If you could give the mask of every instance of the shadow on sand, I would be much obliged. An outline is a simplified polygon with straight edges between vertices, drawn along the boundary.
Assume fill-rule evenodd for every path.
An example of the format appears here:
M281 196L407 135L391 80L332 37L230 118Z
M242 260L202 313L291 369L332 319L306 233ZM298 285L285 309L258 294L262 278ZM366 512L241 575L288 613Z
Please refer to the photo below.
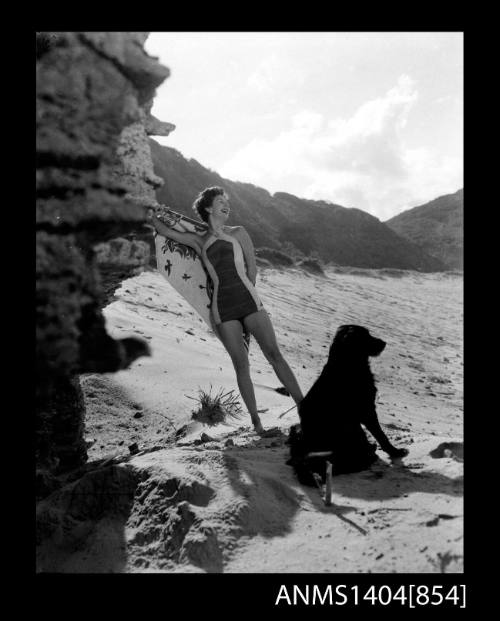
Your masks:
M349 500L358 499L377 501L409 497L414 493L443 494L458 497L462 495L463 477L452 478L432 471L419 472L400 462L391 464L379 460L368 470L333 477L333 506L326 507L319 489L300 485L286 459L285 435L274 438L257 438L244 446L220 447L183 447L188 462L197 466L206 464L208 476L211 481L211 466L215 467L213 483L200 481L198 476L170 474L168 467L164 474L110 464L90 464L86 474L55 493L40 504L37 510L38 532L38 572L125 572L132 543L136 551L135 571L173 571L172 566L187 561L208 573L221 573L241 537L283 537L291 532L298 511L307 510L331 515L364 536L369 534L351 515L361 508L350 505ZM234 493L234 502L220 514L210 505L217 500L222 474ZM120 463L130 461L130 456L119 458ZM218 529L224 526L224 538ZM208 522L203 523L208 509ZM221 519L221 526L212 526Z
M247 503L247 514L243 527L247 535L261 535L266 537L283 536L290 532L292 520L301 505L301 500L306 496L317 512L334 515L365 536L367 531L346 515L358 511L359 507L338 502L340 497L347 500L356 499L375 501L392 500L403 497L410 497L414 493L441 494L459 497L463 495L463 477L452 478L433 471L418 472L406 465L400 460L388 463L379 459L368 469L360 472L333 476L333 495L337 502L326 507L320 489L299 484L291 467L285 465L283 448L277 449L272 460L272 473L266 471L270 464L270 439L259 439L243 448L224 452L224 459L230 483L237 494L244 497ZM283 446L285 437L281 436L279 443ZM390 510L411 510L397 507Z

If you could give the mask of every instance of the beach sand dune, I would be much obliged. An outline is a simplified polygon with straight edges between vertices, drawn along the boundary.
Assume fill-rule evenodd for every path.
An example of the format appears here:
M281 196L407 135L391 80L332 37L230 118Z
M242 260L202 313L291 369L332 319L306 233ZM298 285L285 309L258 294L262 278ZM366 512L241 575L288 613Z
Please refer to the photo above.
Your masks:
M369 471L334 477L332 507L325 507L318 489L301 486L285 463L288 451L285 440L288 427L299 420L295 409L280 417L294 402L274 390L281 385L253 339L250 348L250 363L259 407L268 409L261 417L265 427L279 426L283 433L273 438L258 438L252 430L248 416L211 427L191 420L199 389L239 393L230 360L219 341L186 302L155 272L148 272L124 282L105 312L109 332L116 337L137 335L150 342L152 357L137 360L129 370L107 375L82 376L87 411L86 432L90 460L85 473L39 504L38 571L293 572L461 572L463 568L463 542L462 279L460 275L360 270L342 273L327 268L325 278L299 270L262 269L257 284L263 303L271 315L279 343L305 393L323 368L335 330L344 323L361 324L388 343L384 353L371 364L378 385L378 416L390 439L411 451L406 459L392 463L383 453ZM131 456L128 446L136 443L140 452Z

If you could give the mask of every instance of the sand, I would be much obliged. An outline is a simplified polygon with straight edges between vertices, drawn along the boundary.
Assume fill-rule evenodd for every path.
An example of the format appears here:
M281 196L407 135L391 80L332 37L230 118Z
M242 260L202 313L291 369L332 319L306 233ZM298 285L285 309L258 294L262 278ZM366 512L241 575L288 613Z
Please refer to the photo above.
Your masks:
M114 337L141 336L150 342L153 356L137 360L130 369L114 374L81 376L87 408L86 432L90 461L87 474L51 496L38 507L39 523L46 524L38 552L38 571L191 572L463 572L463 545L462 276L449 274L424 274L386 270L326 270L326 278L298 270L261 269L256 286L271 317L282 352L294 371L305 394L321 371L335 330L343 323L359 323L388 343L384 353L371 364L378 386L377 408L381 424L396 445L409 448L409 456L394 464L379 450L379 461L365 472L333 477L333 506L325 507L318 489L301 486L286 462L288 449L284 442L289 426L298 421L296 409L279 418L294 402L274 390L281 385L255 342L250 347L251 371L264 426L279 426L283 434L274 438L258 438L251 428L249 416L212 428L190 420L199 390L238 390L229 356L207 326L157 272L147 272L124 282L105 312L108 330ZM97 487L101 495L98 508L91 498ZM128 447L136 442L141 453L131 456Z

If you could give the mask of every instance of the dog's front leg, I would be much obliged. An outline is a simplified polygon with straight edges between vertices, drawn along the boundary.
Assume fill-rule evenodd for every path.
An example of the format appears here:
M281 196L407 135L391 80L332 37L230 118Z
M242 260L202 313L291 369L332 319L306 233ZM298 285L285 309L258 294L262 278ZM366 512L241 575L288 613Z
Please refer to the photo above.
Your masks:
M407 455L409 451L406 449L399 449L393 445L391 443L387 436L381 427L375 410L373 410L362 422L370 433L372 434L379 444L381 449L391 457L403 457Z

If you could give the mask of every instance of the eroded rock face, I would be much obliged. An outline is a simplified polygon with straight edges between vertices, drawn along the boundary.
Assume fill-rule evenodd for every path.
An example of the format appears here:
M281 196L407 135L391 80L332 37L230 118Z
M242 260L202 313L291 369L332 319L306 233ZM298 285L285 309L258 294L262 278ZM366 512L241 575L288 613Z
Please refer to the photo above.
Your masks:
M85 372L109 372L125 368L139 356L148 355L148 344L137 339L114 340L106 333L102 307L122 279L135 274L149 262L149 244L124 239L139 229L146 220L144 206L155 204L154 191L163 182L154 175L148 143L146 126L166 135L174 127L151 117L150 110L155 90L169 74L169 70L147 55L143 47L148 33L83 33L37 33L37 290L36 294L37 336L37 462L40 478L47 482L45 474L82 464L86 458L83 436L83 400L76 375ZM104 291L98 265L100 261L104 272L111 265L115 269ZM117 236L124 240L104 247Z
M166 136L175 129L175 125L159 120L151 114L153 97L139 106L138 120L126 126L121 132L116 151L116 163L113 173L116 180L127 188L126 197L145 208L157 206L156 189L164 184L164 180L154 174L149 135ZM151 232L138 228L132 234L95 246L96 256L104 292L104 306L112 301L114 292L123 280L138 275L148 265L156 268L155 245Z

